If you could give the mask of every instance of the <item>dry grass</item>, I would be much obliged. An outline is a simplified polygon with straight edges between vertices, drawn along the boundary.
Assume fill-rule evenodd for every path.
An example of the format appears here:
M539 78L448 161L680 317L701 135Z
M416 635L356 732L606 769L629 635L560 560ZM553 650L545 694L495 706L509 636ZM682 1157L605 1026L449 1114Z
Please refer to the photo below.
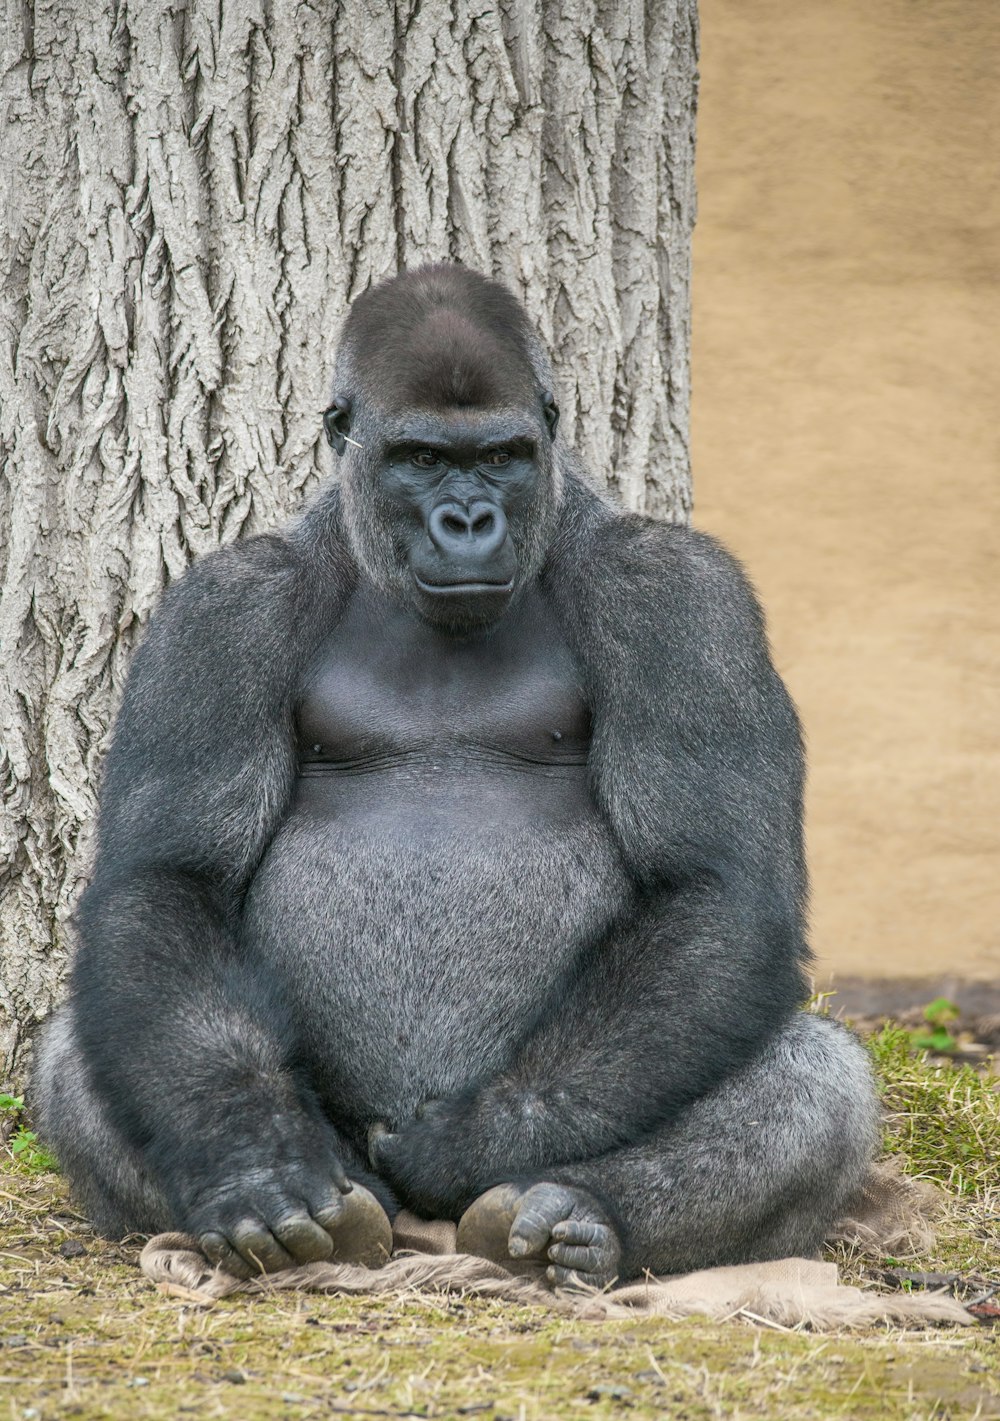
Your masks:
M1000 1417L1000 1328L820 1337L737 1323L669 1322L658 1319L605 1323L573 1321L505 1303L427 1295L355 1300L283 1294L251 1301L237 1297L204 1307L158 1293L137 1271L138 1244L110 1244L94 1236L68 1203L63 1181L51 1172L29 1173L9 1157L0 1182L0 1421L49 1421L49 1417L126 1418L222 1417L242 1421L331 1417L511 1418L515 1421L563 1421L579 1417L768 1418L843 1418L847 1421L961 1421ZM1000 1285L1000 1205L994 1148L998 1096L954 1071L939 1073L890 1042L872 1045L885 1081L890 1149L900 1153L906 1168L953 1184L935 1250L905 1266L976 1274ZM869 1285L872 1269L898 1261L854 1255L840 1257L852 1280ZM939 1151L972 1140L985 1151L950 1160Z

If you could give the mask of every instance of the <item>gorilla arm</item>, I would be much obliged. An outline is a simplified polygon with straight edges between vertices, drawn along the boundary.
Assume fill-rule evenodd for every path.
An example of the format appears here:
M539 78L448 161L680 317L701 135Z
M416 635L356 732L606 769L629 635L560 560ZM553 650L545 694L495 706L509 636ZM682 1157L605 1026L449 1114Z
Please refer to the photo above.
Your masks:
M633 1142L710 1089L757 1051L804 997L804 875L801 836L802 755L796 715L768 656L759 609L736 563L699 534L624 518L590 536L599 546L582 549L573 566L621 569L621 582L595 579L592 591L564 565L552 573L550 594L586 670L595 726L591 762L594 795L614 830L639 890L638 910L581 955L569 979L557 983L508 1070L455 1099L437 1102L399 1134L375 1139L372 1158L409 1201L427 1212L456 1214L482 1190L505 1180L543 1179L546 1168L590 1158Z
M337 1156L337 1140L291 1065L294 1038L275 990L242 960L233 933L242 893L287 803L294 777L291 698L309 619L303 581L287 541L259 538L204 559L167 594L133 663L104 778L96 872L79 911L79 948L72 973L76 1030L96 1089L123 1138L140 1151L183 1228L214 1237L217 1255L231 1261L233 1247L269 1267L330 1252L322 1225L338 1212L345 1178Z

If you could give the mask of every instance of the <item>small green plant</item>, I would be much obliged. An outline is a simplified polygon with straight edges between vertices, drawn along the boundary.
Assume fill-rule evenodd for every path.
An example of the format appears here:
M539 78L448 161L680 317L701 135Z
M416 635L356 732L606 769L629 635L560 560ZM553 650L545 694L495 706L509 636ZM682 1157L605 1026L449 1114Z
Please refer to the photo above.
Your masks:
M25 1172L33 1174L54 1171L57 1167L55 1158L43 1145L39 1144L36 1132L27 1128L20 1120L24 1106L23 1097L0 1092L0 1118L18 1122L7 1143L12 1162Z
M909 1032L911 1044L915 1049L931 1051L940 1054L951 1054L959 1048L959 1042L949 1029L959 1018L961 1013L956 1004L942 997L934 1000L923 1009L925 1026Z

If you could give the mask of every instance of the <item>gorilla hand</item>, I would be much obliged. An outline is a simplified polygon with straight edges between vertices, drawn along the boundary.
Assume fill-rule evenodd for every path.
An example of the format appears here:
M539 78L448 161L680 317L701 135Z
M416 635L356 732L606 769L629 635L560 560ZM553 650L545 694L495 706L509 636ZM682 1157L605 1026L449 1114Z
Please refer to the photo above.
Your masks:
M622 1247L618 1232L607 1211L586 1191L574 1186L543 1182L528 1186L514 1183L495 1187L479 1198L463 1215L458 1228L457 1251L487 1257L518 1272L544 1273L551 1286L575 1289L602 1289L621 1275Z
M553 1286L605 1288L618 1277L622 1250L620 1241L611 1220L592 1196L578 1188L541 1182L529 1189L520 1200L509 1236L509 1254L514 1258L544 1255L549 1261L546 1274Z
M330 1144L319 1131L308 1148L289 1148L289 1140L258 1142L253 1152L246 1148L231 1157L222 1182L201 1181L190 1194L182 1214L186 1231L195 1235L208 1259L236 1276L244 1278L329 1258L380 1266L391 1251L391 1226L383 1207L369 1190L350 1180Z

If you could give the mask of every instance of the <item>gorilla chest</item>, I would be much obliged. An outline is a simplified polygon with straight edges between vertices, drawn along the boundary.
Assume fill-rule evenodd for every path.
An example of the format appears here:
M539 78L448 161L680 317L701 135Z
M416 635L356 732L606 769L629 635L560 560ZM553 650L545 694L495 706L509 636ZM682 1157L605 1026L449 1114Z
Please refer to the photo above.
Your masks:
M322 647L304 683L298 714L299 759L302 777L323 776L327 790L358 774L366 776L370 796L374 778L405 768L416 773L431 768L431 778L491 774L493 778L577 769L581 779L589 748L590 723L576 662L541 599L535 596L490 634L472 638L453 638L396 611L372 608L361 598L352 603L341 625Z

